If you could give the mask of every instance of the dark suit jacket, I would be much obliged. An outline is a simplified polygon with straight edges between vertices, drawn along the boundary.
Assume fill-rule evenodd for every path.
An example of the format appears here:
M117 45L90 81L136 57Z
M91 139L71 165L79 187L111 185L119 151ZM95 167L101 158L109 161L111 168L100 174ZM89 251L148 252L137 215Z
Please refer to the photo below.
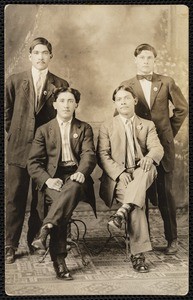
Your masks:
M60 130L57 119L55 118L37 129L33 143L31 149L27 166L28 166L28 171L40 191L44 190L45 183L48 178L52 178L55 176L58 165L61 158L61 151L62 147L61 140ZM78 167L76 172L80 172L84 174L86 179L87 185L85 193L85 199L81 199L81 200L89 203L92 207L96 215L95 194L94 196L93 181L90 176L96 165L96 157L93 139L93 133L92 129L90 125L86 123L74 118L71 123L70 140L71 148L74 156Z
M25 168L26 166L29 153L36 129L41 125L49 121L55 117L55 111L52 104L53 100L52 92L57 87L65 86L68 87L68 83L62 79L49 72L48 72L45 84L40 101L40 104L37 112L35 114L35 94L31 70L12 75L6 80L5 109L5 120L6 132L8 133L7 140L8 140L7 147L7 160L8 164L16 165Z
M174 166L175 154L174 143L173 139L177 133L181 126L187 114L188 110L188 105L181 91L172 78L170 77L157 74L154 73L153 75L150 104L151 102L151 108L149 108L139 81L135 77L129 80L122 82L121 85L130 87L138 99L138 103L135 107L136 114L141 117L147 119L151 120L155 123L156 127L161 143L164 148L164 156L161 162L166 172L173 170ZM170 119L169 114L169 100L173 103L174 107L173 115Z
M97 154L99 166L103 169L103 173L101 179L100 192L100 196L104 201L108 207L111 207L113 202L115 189L119 175L125 171L126 147L126 140L125 129L123 123L118 115L111 119L103 123L100 128L99 133L97 149ZM156 165L158 165L163 156L163 148L160 143L155 127L152 121L146 120L139 117L135 115L134 124L134 136L135 144L137 152L139 159L146 155L152 158Z

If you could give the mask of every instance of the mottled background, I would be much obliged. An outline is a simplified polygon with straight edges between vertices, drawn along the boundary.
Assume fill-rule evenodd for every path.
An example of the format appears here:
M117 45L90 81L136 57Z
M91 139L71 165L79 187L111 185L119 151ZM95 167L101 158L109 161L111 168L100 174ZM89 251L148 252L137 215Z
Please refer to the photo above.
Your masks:
M96 141L100 123L112 115L113 111L111 96L114 89L123 81L135 75L135 68L133 53L136 46L141 43L150 43L159 51L155 71L172 76L181 88L188 101L188 7L181 5L24 5L12 5L7 6L5 10L5 78L13 73L17 73L29 67L28 52L30 42L39 35L46 38L52 43L54 56L50 65L50 70L57 75L64 78L74 87L80 90L82 97L80 105L77 111L77 117L90 123L93 127ZM186 206L188 202L188 122L186 119L175 140L176 150L176 161L174 189L178 206ZM99 201L98 192L98 179L100 175L100 170L97 166L93 174L95 181L95 191Z

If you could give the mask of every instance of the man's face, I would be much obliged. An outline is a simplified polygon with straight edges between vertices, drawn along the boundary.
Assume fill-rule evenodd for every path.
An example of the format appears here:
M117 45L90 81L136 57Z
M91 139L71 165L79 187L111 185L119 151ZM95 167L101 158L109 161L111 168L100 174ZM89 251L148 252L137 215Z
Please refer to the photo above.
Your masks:
M75 110L76 109L78 105L75 100L75 98L73 94L67 91L65 92L61 92L58 96L57 100L54 102L53 103L54 108L57 110L57 114L62 120L67 121L71 119Z
M43 70L47 68L50 61L52 57L52 56L49 51L47 47L47 46L41 44L37 44L32 51L33 52L29 54L29 59L31 62L33 67L39 70Z
M153 52L152 52L148 50L143 50L136 58L135 56L135 61L137 68L137 73L140 74L148 74L152 72L153 72L154 68L155 58Z
M119 90L116 95L115 98L115 102L114 100L115 107L120 115L121 115L126 118L130 118L134 115L134 111L136 100L135 100L130 92L123 90Z

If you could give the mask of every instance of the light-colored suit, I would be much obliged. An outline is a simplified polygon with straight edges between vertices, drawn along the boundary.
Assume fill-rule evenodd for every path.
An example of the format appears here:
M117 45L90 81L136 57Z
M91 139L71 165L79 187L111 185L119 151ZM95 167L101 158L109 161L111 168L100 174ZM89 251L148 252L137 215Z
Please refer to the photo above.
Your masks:
M120 174L126 171L126 137L124 125L119 115L118 115L102 124L99 133L97 150L98 162L103 171L100 188L100 196L109 208L110 206L111 208L114 198L123 203L132 203L138 206L131 214L129 230L130 230L131 253L135 254L143 251L147 251L151 249L151 245L149 240L149 236L147 222L145 214L145 203L146 191L156 177L156 167L153 165L150 171L145 172L140 168L138 168L133 172L134 180L130 182L125 189L119 179ZM163 155L163 150L156 132L155 126L153 122L141 118L135 115L133 124L135 145L137 149L137 156L141 158L146 155L153 159L154 163L158 165Z
M158 168L157 186L158 196L158 204L164 223L164 228L166 240L170 242L177 238L176 204L172 191L173 169L174 169L175 155L174 138L178 132L188 112L188 104L180 89L171 77L153 73L150 101L150 108L148 105L146 100L140 83L136 76L120 84L130 88L134 95L138 98L138 102L135 107L136 114L145 119L152 120L155 124L158 136L164 149L164 155ZM169 101L171 101L174 107L173 116L170 118L169 105Z

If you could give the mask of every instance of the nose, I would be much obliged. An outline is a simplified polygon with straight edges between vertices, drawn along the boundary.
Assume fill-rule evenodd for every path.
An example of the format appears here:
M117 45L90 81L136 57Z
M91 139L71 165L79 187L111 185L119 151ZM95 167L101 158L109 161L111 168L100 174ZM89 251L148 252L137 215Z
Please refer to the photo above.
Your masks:
M148 64L148 58L145 58L144 61L145 64Z
M41 52L38 53L38 58L41 59L43 58L43 53Z
M121 101L121 105L125 105L126 103L126 99L124 97Z

